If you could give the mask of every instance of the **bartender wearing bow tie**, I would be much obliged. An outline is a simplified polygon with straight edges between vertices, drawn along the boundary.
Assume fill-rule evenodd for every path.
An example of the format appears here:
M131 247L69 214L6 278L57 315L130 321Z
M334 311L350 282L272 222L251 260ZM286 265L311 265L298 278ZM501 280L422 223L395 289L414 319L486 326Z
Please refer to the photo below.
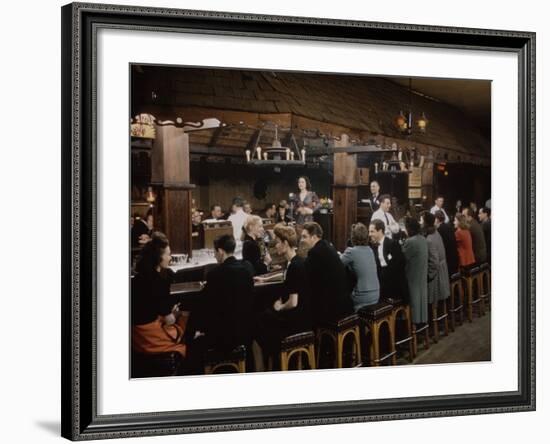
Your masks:
M379 209L380 205L380 186L378 182L373 180L370 184L371 197L367 200L371 203L370 204L373 212Z

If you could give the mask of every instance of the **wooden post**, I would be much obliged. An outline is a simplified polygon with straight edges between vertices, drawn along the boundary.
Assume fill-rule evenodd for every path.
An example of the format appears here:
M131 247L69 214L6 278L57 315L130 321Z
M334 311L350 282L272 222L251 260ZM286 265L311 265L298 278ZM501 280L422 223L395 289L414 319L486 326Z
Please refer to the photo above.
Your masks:
M343 251L346 247L347 241L350 237L351 225L357 221L357 188L358 184L357 163L357 154L344 153L334 153L334 165L333 206L334 221L333 226L333 241L335 246L339 251Z
M156 125L156 138L154 142L152 156L152 184L156 185L160 199L159 206L159 229L167 235L172 252L178 254L185 253L191 255L192 250L191 233L191 191L195 186L190 184L189 143L189 137L182 128L178 128L172 125Z

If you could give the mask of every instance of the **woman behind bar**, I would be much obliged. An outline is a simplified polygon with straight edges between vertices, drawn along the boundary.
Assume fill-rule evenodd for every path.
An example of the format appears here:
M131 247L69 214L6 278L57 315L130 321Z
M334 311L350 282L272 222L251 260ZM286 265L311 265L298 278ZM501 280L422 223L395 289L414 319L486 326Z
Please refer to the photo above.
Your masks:
M132 346L134 351L142 353L155 353L176 351L185 357L186 353L186 347L182 340L187 318L178 310L175 298L171 296L170 289L171 279L168 268L171 258L171 254L168 240L164 234L157 232L152 235L152 239L144 245L136 267L137 274L132 280Z
M356 313L361 307L378 303L380 294L380 289L375 258L372 250L369 245L369 236L368 229L363 223L358 223L352 226L351 239L352 247L348 247L340 257L341 261L353 274L356 279L356 284L352 292L351 296Z
M472 238L470 233L468 224L464 215L460 214L456 214L454 221L455 235L458 253L460 267L466 267L475 263L475 259L472 244Z
M268 266L271 262L271 258L263 240L264 233L262 220L259 216L251 215L247 217L242 228L243 233L241 239L243 241L242 250L242 258L250 263L254 269L254 275L264 274L268 272Z
M301 225L313 221L313 213L320 208L320 204L319 199L315 192L311 191L311 184L309 180L306 176L299 176L297 183L299 192L294 201L294 215L296 224Z
M275 241L275 247L278 255L284 256L288 264L284 274L284 288L281 297L274 302L273 306L259 315L255 332L256 343L253 347L256 367L256 371L264 371L263 355L276 353L279 349L281 340L287 336L312 329L312 322L310 308L310 292L305 267L304 259L296 255L297 237L294 228L278 224L274 227ZM263 277L256 277L255 280L262 281Z

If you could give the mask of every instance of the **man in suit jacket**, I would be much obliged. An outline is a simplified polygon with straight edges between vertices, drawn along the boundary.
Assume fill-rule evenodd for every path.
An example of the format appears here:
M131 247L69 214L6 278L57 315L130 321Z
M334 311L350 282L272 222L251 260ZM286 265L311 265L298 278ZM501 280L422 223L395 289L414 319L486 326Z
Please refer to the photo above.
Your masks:
M341 261L337 252L333 246L323 239L323 232L321 226L315 222L306 222L303 227L301 235L301 240L305 246L309 248L308 255L305 261L305 265L311 291L311 301L315 325L343 317L353 311L352 301L350 295L350 291L347 280L347 273L344 265Z
M378 182L377 181L373 181L370 183L370 187L371 195L368 200L371 206L373 212L374 212L379 209L380 205L380 187Z
M454 230L454 228L449 224L445 223L445 214L441 211L437 211L435 214L435 226L441 237L444 245L449 276L457 272L459 265L458 252Z
M479 217L481 224L482 230L484 234L486 245L487 257L487 261L491 264L491 209L487 207L483 207L479 209Z
M399 243L387 237L384 232L385 226L382 221L377 219L372 221L369 227L369 233L375 258L377 264L380 287L380 294L381 298L401 299L408 301L409 297L408 292L408 287L405 272L405 260Z
M218 265L209 272L206 278L207 282L201 296L200 316L195 327L199 332L204 334L204 340L209 348L230 350L241 344L247 345L250 341L253 311L253 291L254 287L253 278L248 268L240 261L235 258L234 253L236 243L232 235L222 235L214 241L215 254Z
M475 214L472 208L465 208L462 212L466 219L469 225L469 229L472 237L472 245L474 253L475 260L477 264L481 264L487 262L487 252L485 238L481 227L475 218Z

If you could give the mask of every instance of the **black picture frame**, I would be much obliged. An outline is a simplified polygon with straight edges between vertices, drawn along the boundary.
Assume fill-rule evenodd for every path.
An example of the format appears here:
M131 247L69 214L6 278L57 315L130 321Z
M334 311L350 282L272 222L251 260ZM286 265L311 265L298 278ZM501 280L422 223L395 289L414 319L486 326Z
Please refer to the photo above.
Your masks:
M94 439L323 424L524 411L535 410L535 33L527 32L336 20L330 19L274 16L93 4L72 3L62 7L62 347L62 436L72 440ZM518 58L519 97L518 182L519 197L518 338L518 391L457 395L318 403L101 416L97 414L96 347L96 179L95 39L98 27L112 27L156 31L189 32L363 43L410 45L427 47L514 52Z

